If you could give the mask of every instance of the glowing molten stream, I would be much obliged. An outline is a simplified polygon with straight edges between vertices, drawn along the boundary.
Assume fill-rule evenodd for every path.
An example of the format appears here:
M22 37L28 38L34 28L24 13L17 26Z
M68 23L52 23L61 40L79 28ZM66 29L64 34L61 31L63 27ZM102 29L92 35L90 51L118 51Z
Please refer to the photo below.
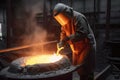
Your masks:
M25 60L24 65L31 65L45 63L53 63L59 61L61 59L62 59L63 56L62 55L58 55L55 54L51 55L42 55L29 57Z

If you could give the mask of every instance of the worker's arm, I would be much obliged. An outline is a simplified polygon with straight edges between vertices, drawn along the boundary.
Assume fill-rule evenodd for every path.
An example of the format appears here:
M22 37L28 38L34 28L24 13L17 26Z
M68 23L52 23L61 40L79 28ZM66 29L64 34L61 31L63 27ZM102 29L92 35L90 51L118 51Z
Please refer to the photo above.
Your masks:
M57 48L65 47L63 46L65 45L67 40L65 39L67 38L66 34L64 30L64 26L62 26L61 29L60 38L60 42L57 44Z
M62 26L61 29L60 37L60 41L64 40L67 36L66 35L65 31L64 30L64 26Z
M61 41L65 43L68 41L75 42L82 40L86 38L89 31L88 30L88 24L85 19L86 18L84 18L80 16L78 16L78 17L74 19L75 33L76 34L71 34L70 36L66 36L66 35L63 29L60 30L62 30L61 35Z
M75 34L71 34L70 36L66 37L66 39L65 40L73 42L76 42L86 38L88 33L88 25L85 19L79 16L80 17L77 17L74 21L75 30Z
M78 17L74 20L75 30L75 34L70 35L69 37L72 42L80 41L81 40L87 37L88 31L88 25L86 21L83 17L80 16Z

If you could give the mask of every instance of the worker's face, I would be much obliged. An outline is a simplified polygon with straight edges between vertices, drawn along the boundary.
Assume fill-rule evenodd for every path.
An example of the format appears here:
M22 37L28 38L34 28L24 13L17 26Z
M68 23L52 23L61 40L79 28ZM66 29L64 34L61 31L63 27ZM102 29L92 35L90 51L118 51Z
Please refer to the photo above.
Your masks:
M54 16L54 17L62 26L66 25L69 21L69 18L62 13L57 14L59 15Z

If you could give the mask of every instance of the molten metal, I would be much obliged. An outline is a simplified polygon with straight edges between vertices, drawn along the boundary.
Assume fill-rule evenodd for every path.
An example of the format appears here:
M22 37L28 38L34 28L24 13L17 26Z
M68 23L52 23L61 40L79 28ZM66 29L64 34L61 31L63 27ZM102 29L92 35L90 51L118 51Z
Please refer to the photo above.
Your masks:
M58 61L64 57L62 55L52 54L54 55L47 54L49 55L45 55L33 56L29 57L23 62L25 63L20 66L31 65L40 64L49 63L53 63Z

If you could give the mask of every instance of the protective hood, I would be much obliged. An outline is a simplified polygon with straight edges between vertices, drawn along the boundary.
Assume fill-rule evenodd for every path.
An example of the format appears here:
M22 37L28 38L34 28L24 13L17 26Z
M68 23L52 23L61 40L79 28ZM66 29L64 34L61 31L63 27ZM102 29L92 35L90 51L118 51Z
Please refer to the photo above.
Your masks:
M53 11L53 15L56 20L63 26L68 23L68 22L70 19L70 17L72 17L73 12L72 8L64 4L60 3L58 3L55 7Z

